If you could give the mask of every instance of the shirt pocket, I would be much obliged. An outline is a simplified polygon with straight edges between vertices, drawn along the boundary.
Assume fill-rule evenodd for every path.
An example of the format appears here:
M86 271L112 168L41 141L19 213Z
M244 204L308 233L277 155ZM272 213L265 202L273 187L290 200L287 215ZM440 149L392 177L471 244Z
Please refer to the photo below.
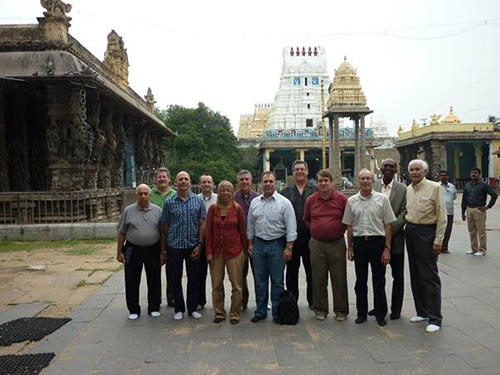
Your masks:
M421 213L430 213L434 211L434 207L433 200L428 197L426 197L422 196L417 199L416 210Z

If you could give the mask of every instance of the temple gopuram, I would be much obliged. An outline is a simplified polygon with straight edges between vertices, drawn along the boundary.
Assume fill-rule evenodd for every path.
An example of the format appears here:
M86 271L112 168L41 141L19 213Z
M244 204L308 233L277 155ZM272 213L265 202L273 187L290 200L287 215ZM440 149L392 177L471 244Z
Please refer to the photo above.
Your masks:
M122 210L122 190L143 183L152 184L155 169L164 164L163 138L176 136L154 113L155 100L151 89L142 97L130 88L128 82L128 55L122 38L113 30L107 37L107 48L102 62L69 34L71 5L58 0L41 0L45 11L36 24L22 25L0 25L0 224L52 223L114 220Z

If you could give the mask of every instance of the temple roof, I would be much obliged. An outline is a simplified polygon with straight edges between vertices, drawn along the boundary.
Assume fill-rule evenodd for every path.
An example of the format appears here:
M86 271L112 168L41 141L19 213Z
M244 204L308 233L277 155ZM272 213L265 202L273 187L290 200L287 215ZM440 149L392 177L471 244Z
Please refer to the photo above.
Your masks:
M362 90L359 77L357 76L357 72L344 56L344 60L335 71L335 74L333 82L329 90L330 97L328 101L328 107L337 106L355 106L359 107L366 106L366 98Z
M453 107L450 107L449 111L450 111L448 115L446 117L442 122L443 123L449 124L454 123L461 123L460 119L453 113Z

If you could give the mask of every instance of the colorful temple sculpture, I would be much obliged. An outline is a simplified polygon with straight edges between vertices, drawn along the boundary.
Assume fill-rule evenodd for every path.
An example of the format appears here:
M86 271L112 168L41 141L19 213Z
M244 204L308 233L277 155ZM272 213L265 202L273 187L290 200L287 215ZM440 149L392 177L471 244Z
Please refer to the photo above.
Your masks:
M175 136L154 114L154 97L150 88L144 100L130 88L128 82L129 62L123 39L114 30L109 33L103 62L96 57L68 33L71 6L59 0L45 0L40 3L47 9L35 25L0 25L0 193L0 223L89 221L114 219L121 210L121 188L134 187L141 182L152 184L154 171L164 163L163 138ZM64 195L66 203L60 201Z

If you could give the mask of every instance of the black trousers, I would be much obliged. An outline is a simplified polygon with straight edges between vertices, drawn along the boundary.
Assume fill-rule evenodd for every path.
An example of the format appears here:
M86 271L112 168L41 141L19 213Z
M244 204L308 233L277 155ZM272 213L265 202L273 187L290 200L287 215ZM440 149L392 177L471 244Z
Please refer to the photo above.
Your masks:
M198 291L199 289L198 305L205 306L206 302L207 302L206 297L206 286L208 269L208 265L206 259L206 251L204 243L201 249L200 256L198 261L199 263L198 267L199 271L199 282Z
M405 231L405 237L408 254L412 290L416 311L418 316L429 318L429 323L440 326L442 321L441 308L441 284L438 272L437 261L438 257L433 252L433 244L435 237L436 225L420 225L407 223Z
M292 255L292 259L286 264L286 288L295 295L297 302L299 301L299 275L300 263L301 257L306 275L307 289L307 299L309 306L313 306L313 299L312 276L310 257L309 242L311 237L309 233L299 233L297 239L294 243Z
M404 253L400 254L395 254L391 253L391 258L390 263L392 276L393 280L392 287L391 308L391 312L395 314L401 314L402 307L403 303L404 293Z
M183 295L182 280L184 262L186 263L187 279L187 310L189 314L195 311L198 303L199 297L198 291L199 285L199 260L194 261L190 259L190 254L193 252L194 248L188 249L178 249L172 248L170 251L170 257L172 265L173 275L173 289L175 305L175 312L186 312L186 306Z
M126 257L125 270L125 287L127 308L131 314L141 314L141 308L139 302L139 294L143 264L146 272L148 295L148 314L154 311L159 311L161 303L161 274L160 255L161 249L159 243L148 247L141 247L129 243L125 245L124 252Z
M444 237L442 248L444 250L448 250L448 245L451 235L453 225L454 215L447 215L447 225Z
M170 250L167 245L167 262L165 266L166 280L166 294L167 302L168 306L173 306L175 305L174 300L174 295L172 286L173 284L173 276L172 263L170 259Z
M355 289L356 297L357 317L366 319L368 310L368 265L370 265L372 273L372 281L374 300L375 315L378 321L385 319L387 312L387 303L385 289L385 275L386 267L382 266L381 259L385 244L385 237L381 236L376 237L371 237L368 240L364 237L354 237L353 246L354 244L354 258L356 278Z

